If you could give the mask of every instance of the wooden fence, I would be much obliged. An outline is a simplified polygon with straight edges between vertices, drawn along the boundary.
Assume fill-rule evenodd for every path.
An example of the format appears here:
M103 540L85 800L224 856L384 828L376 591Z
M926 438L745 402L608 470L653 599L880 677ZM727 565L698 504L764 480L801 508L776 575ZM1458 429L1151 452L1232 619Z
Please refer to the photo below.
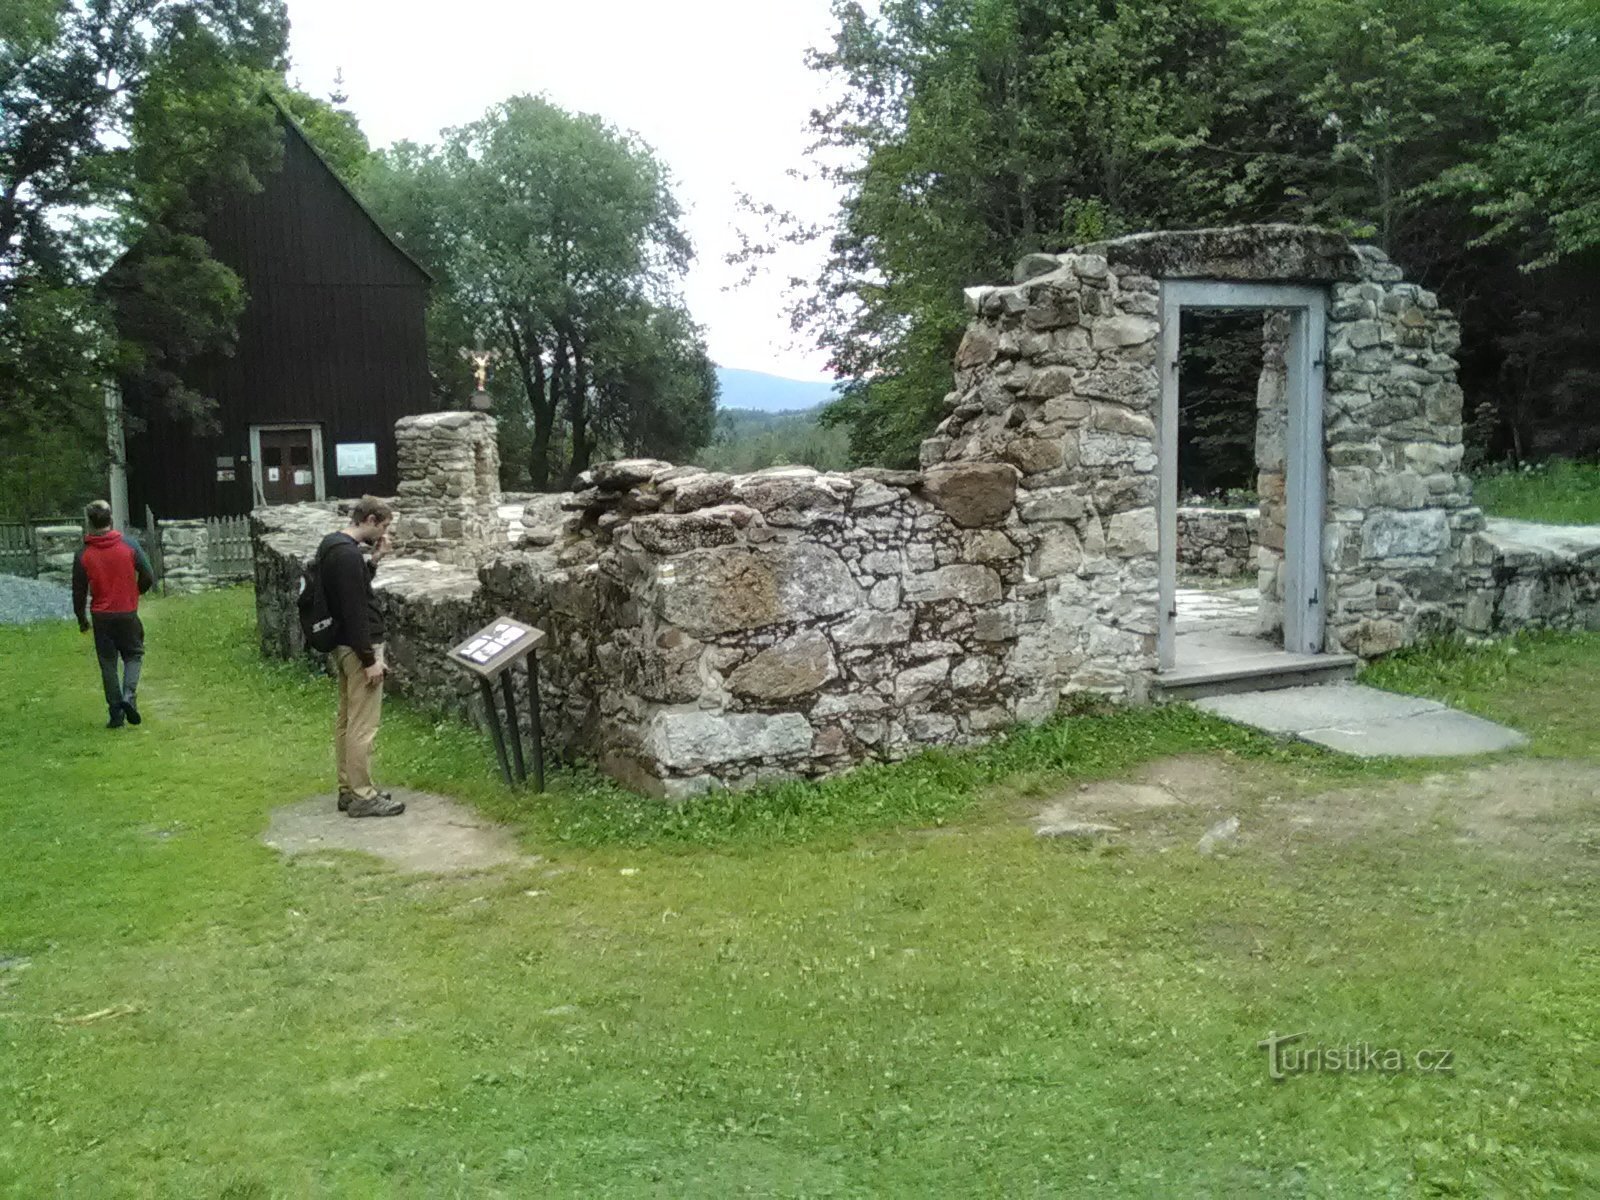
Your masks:
M253 557L250 536L249 517L208 518L205 523L207 530L207 566L211 574L220 579L251 577L254 571Z
M164 585L170 568L181 575L188 591L208 586L211 581L222 583L252 578L254 569L248 516L185 521L162 521L146 509L144 530L134 533ZM44 526L76 524L68 517L19 522L0 523L0 573L37 577L43 565L39 529ZM203 544L199 535L204 530Z
M75 524L74 519L67 517L52 517L23 522L0 522L0 573L36 578L40 569L40 552L37 530L40 526Z

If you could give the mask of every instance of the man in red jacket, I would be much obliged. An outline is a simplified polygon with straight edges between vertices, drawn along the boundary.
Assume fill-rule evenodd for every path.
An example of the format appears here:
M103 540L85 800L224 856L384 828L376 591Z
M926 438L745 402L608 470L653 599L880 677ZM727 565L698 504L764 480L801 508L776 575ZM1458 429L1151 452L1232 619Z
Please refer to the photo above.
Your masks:
M114 519L109 503L97 499L86 508L87 535L73 565L73 604L82 633L92 629L109 713L107 729L142 723L135 701L143 660L143 628L137 613L139 596L153 586L155 576L143 551L137 543L111 528ZM92 596L92 624L84 609ZM118 658L122 662L122 679L118 678Z

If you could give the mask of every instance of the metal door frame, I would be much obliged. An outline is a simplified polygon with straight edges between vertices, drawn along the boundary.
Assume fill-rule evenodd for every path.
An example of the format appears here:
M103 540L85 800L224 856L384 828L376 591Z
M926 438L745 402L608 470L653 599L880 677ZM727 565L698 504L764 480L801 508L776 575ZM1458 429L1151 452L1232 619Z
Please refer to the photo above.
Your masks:
M1285 451L1286 520L1285 543L1284 650L1294 653L1320 654L1324 640L1322 553L1326 461L1323 430L1328 293L1325 288L1302 285L1242 283L1200 280L1162 280L1160 302L1160 393L1158 410L1159 530L1159 596L1158 649L1160 670L1171 670L1175 655L1178 464L1179 350L1181 313L1185 310L1228 309L1279 310L1289 312L1290 330L1286 356L1286 395L1288 418Z

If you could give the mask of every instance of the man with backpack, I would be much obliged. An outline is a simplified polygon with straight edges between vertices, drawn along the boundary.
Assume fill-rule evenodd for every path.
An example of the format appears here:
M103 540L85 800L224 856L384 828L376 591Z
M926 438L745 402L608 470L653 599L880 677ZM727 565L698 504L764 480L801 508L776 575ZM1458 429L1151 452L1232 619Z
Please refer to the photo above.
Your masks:
M140 596L154 585L154 573L140 545L113 529L113 510L108 502L96 499L84 510L88 532L74 560L72 575L73 602L81 633L92 630L109 714L107 729L142 723L135 701L144 652L144 630L137 611ZM120 657L123 677L117 677Z
M400 816L406 806L373 785L370 765L372 746L379 728L382 702L384 621L371 587L377 563L389 552L388 532L394 510L381 499L365 495L353 506L348 527L328 535L320 545L306 584L310 599L325 602L326 618L309 622L308 639L314 647L325 638L331 645L332 666L340 690L334 737L338 779L338 808L352 817ZM331 618L331 628L310 632L321 622ZM362 547L371 547L370 559L362 554Z

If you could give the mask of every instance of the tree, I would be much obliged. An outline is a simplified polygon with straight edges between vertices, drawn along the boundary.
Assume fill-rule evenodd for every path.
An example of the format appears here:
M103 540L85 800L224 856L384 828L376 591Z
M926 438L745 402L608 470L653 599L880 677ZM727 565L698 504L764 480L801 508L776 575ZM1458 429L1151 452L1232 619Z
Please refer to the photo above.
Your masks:
M647 437L690 438L708 432L715 391L698 332L681 308L674 288L691 256L664 168L644 146L592 116L575 116L540 98L521 96L496 106L478 122L447 132L439 149L403 144L381 154L366 182L372 201L406 245L434 270L444 298L434 307L455 346L435 344L434 376L451 390L466 382L454 349L478 338L500 358L498 390L514 387L512 410L527 415L529 479L539 489L584 471L601 447L643 446Z
M1479 155L1449 172L1451 184L1477 201L1477 212L1493 221L1484 242L1509 241L1524 247L1524 266L1537 270L1600 248L1600 10L1582 0L1544 0L1521 9L1527 28L1527 49L1520 71L1496 90L1495 107L1506 115L1499 136Z
M1224 39L1214 20L1188 6L1108 0L887 0L874 20L853 0L835 6L839 27L832 50L814 55L813 64L845 89L841 100L812 118L820 149L843 162L827 170L845 193L817 294L796 318L814 332L847 383L826 419L849 424L857 460L905 465L934 423L965 314L960 289L1005 277L1021 255L1144 226L1186 222L1212 209L1217 183L1183 153L1202 141L1214 103L1216 59Z
M1513 376L1528 398L1495 427L1497 444L1515 443L1514 423L1553 422L1600 365L1581 279L1600 265L1600 60L1600 24L1585 0L1201 0L884 0L872 18L854 0L837 0L834 44L812 60L831 79L839 99L814 117L819 168L843 189L824 270L794 320L815 335L846 384L826 419L849 427L856 460L907 465L936 421L964 314L961 288L1004 281L1021 255L1139 229L1283 220L1334 227L1384 247L1412 278L1437 291L1463 322L1462 380L1471 406L1500 403ZM1589 421L1581 444L1600 449L1600 422ZM1536 282L1518 273L1519 265L1550 268Z
M264 80L281 71L287 25L281 0L12 0L0 20L0 442L14 451L28 429L98 428L102 382L114 365L130 365L110 331L104 300L92 284L114 256L152 225L165 226L153 272L176 287L169 298L177 309L194 300L200 309L177 340L204 336L237 309L236 286L206 265L210 253L191 239L198 211L220 187L249 186L270 150L265 139L270 120L253 102ZM177 405L198 412L193 397L178 395Z

